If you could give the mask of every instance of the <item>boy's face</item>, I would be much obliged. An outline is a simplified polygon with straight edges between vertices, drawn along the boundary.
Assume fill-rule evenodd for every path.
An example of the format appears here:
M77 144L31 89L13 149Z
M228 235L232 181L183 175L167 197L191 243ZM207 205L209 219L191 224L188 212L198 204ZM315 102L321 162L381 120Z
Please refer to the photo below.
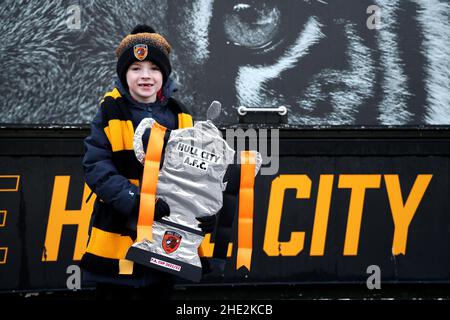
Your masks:
M158 91L162 88L163 76L158 66L152 62L148 61L140 61L132 63L128 69L126 74L126 78L130 93L133 98L137 101L143 103L150 103L156 101Z

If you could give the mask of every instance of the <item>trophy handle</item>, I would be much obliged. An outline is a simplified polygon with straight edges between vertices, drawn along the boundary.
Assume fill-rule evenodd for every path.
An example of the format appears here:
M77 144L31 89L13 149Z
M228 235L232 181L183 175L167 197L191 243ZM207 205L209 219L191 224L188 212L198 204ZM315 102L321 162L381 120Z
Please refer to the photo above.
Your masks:
M219 117L221 112L222 106L220 102L218 101L213 101L209 107L206 113L206 119L212 121Z
M156 124L161 127L164 127L158 123L155 119L151 118L144 118L139 124L135 130L133 138L133 147L135 155L139 162L143 164L145 163L145 156L146 152L144 148L142 138L144 134L147 129L150 129ZM168 132L172 131L166 128L164 129Z

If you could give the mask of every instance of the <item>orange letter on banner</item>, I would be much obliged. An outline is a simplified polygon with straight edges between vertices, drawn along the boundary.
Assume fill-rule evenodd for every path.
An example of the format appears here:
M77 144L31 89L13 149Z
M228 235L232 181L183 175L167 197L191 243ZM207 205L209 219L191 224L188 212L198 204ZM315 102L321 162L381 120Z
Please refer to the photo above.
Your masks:
M20 176L18 175L0 175L0 179L8 180L5 185L3 182L0 186L0 192L17 192L18 190L20 180ZM8 247L0 247L0 264L6 264L7 260L8 251ZM0 227L5 227L6 224L7 210L0 210L1 215L0 216ZM8 187L3 187L6 185Z
M7 260L8 247L4 247L0 245L0 264L6 264ZM7 211L5 210L0 210L0 228L5 227L6 221ZM1 193L1 188L0 191Z
M216 244L211 242L211 233L207 233L209 234L206 234L199 248L199 255L202 257L211 257L213 256L214 246ZM229 242L227 252L227 257L231 257L232 254L233 244L232 242Z
M311 256L323 256L325 246L328 222L330 206L332 191L334 176L332 175L321 175L320 178L315 214L310 253Z
M76 240L73 259L80 260L86 248L88 237L89 222L92 211L95 198L93 195L87 204L86 200L90 193L89 187L85 184L84 189L81 206L81 210L66 210L66 205L70 180L70 176L56 176L55 179L52 197L45 241L45 249L43 254L42 261L56 261L58 257L59 247L63 225L78 225Z
M296 189L297 191L296 197L299 199L306 199L310 197L311 185L312 184L310 178L306 175L281 175L273 180L270 195L269 206L268 211L263 249L270 256L276 256L280 255L287 256L294 256L303 250L305 234L304 232L292 232L290 241L286 242L279 242L279 231L281 220L285 189Z
M406 254L406 248L409 226L429 184L433 175L418 175L408 196L406 202L403 202L403 199L400 185L398 175L385 175L384 177L385 181L395 228L394 233L392 251L393 255Z
M352 189L351 193L345 241L344 250L344 255L357 255L361 225L362 215L364 204L365 192L367 188L380 188L381 175L356 175L340 175L338 187L341 188L348 188Z

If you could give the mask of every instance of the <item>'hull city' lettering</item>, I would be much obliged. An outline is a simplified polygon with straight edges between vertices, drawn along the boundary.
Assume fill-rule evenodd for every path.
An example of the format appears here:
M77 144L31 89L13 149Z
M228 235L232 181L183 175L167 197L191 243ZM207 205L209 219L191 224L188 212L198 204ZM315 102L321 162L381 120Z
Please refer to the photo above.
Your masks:
M269 256L295 256L304 251L305 235L310 232L309 256L323 256L327 254L326 242L329 227L337 227L328 223L332 215L346 216L344 226L345 236L341 253L345 256L358 256L360 233L362 229L364 210L371 211L364 204L367 197L387 200L382 206L386 209L376 214L388 215L394 226L392 234L386 234L390 229L380 233L392 240L392 255L406 254L408 237L414 227L413 220L427 191L433 175L429 174L419 174L407 185L401 185L399 174L370 174L366 175L352 174L335 175L331 174L320 175L318 181L312 181L307 174L284 174L276 177L271 181L267 212L258 212L265 223L265 231L262 241L257 244ZM42 261L57 261L63 226L68 225L77 225L77 233L74 249L74 260L80 260L87 241L90 215L95 195L86 203L90 190L86 185L81 202L81 209L78 211L66 209L66 203L68 198L70 177L56 176L55 179L44 245L46 249ZM280 230L282 216L291 214L314 215L312 230L299 230L294 226ZM291 212L293 208L285 208L285 192L290 189L296 190L296 201L313 201L316 207L310 212ZM333 206L334 210L330 212L334 193L348 196L347 206ZM211 237L207 235L201 246L207 258L212 255L214 244L210 242ZM311 191L314 184L317 191L316 198L311 198ZM230 243L227 256L231 256L232 244ZM280 239L290 239L287 241L280 241ZM430 201L430 193L426 201ZM262 201L256 197L255 201ZM2 247L7 247L6 242Z
M185 144L181 142L177 144L176 150L180 151L184 153L203 160L212 163L219 163L221 156L219 156L215 154L201 149L196 147Z

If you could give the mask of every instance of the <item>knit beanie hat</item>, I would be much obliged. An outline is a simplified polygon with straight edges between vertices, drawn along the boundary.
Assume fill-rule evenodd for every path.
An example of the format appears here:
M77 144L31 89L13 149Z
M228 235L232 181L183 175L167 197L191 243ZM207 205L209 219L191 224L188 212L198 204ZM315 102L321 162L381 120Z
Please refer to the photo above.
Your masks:
M131 33L124 38L116 49L117 65L117 73L120 80L125 87L127 87L126 74L129 67L134 62L147 60L156 64L161 70L163 77L163 84L165 84L171 72L171 66L169 58L171 47L164 37L159 34L151 27L147 25L137 25L132 31Z

